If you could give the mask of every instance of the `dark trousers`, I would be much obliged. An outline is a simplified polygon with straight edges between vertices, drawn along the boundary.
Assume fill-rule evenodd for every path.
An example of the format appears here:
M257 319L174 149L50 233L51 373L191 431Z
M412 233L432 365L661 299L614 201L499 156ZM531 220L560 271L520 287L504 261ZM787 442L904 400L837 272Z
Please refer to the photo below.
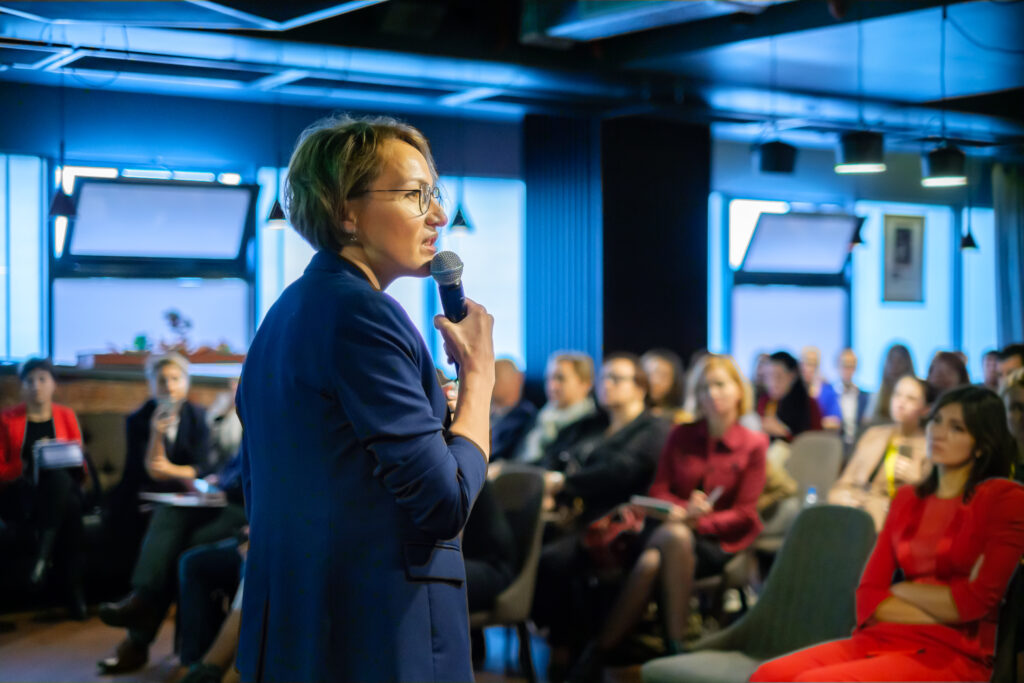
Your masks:
M233 537L215 543L198 546L187 551L182 555L179 564L179 583L178 620L180 636L179 656L182 664L188 666L200 660L212 644L226 615L223 607L225 599L230 602L239 584L241 576L242 560L238 550L238 539Z
M22 477L0 490L0 517L11 527L12 535L21 536L24 541L23 547L35 548L44 559L55 561L64 584L69 587L80 583L82 546L84 534L81 489L67 469L41 470L38 483ZM29 565L33 560L24 556L21 563Z
M132 586L154 609L154 620L142 628L129 630L129 636L139 645L147 645L154 640L162 620L175 596L178 564L181 554L189 548L222 540L235 534L246 522L244 507L233 503L221 508L191 508L167 506L156 508L144 538L132 577Z

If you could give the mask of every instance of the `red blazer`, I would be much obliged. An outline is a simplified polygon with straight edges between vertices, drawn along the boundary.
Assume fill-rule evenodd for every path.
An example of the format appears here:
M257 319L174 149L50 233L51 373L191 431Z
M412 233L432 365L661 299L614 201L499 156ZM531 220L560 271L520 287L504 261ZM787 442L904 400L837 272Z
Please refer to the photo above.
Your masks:
M756 502L765 485L765 461L768 444L767 436L735 424L719 439L711 441L706 420L680 425L670 433L661 455L650 495L685 507L692 492L698 488L709 494L717 487L723 487L723 492L713 506L713 512L698 520L695 530L700 535L716 538L726 552L737 552L749 546L761 531L762 525L756 509Z
M22 473L22 459L21 454L26 428L26 404L21 404L0 412L0 482L10 482L20 477ZM52 411L56 439L83 442L77 419L73 410L65 406L53 403Z
M991 667L1000 602L1024 551L1024 486L1007 479L990 479L979 484L969 502L961 504L938 546L934 575L914 575L913 571L905 571L907 581L948 585L960 616L959 624L913 625L876 622L873 615L879 604L889 596L894 570L913 565L912 544L915 532L921 521L926 500L918 497L911 486L901 487L892 502L888 516L864 571L856 596L858 629L876 629L921 646L944 646ZM971 580L972 569L983 554L984 558L976 576Z

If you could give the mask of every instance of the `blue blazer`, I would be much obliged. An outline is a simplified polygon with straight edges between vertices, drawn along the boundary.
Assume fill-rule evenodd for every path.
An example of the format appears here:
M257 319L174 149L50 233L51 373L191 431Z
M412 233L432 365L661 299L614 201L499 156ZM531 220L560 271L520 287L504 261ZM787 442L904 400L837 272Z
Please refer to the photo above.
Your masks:
M243 477L251 537L246 569L238 664L243 681L294 682L319 681L472 681L464 565L458 537L485 478L486 464L480 449L467 439L446 434L447 406L427 346L397 301L373 287L358 268L333 253L318 252L301 277L284 291L258 330L243 367L236 407L245 428L242 444Z

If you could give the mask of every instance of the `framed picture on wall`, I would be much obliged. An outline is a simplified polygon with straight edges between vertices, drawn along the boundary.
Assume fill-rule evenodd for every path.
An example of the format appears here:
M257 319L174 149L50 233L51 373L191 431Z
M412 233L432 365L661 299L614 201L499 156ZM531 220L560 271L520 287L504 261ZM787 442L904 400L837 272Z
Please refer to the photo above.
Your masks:
M924 216L884 215L884 239L883 300L895 302L923 302L923 248L925 223Z

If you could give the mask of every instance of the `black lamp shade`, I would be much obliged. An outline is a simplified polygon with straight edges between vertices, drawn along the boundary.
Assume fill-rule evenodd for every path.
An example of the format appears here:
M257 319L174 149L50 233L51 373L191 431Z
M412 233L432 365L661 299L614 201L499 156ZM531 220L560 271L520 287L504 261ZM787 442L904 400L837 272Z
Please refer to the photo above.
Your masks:
M794 169L797 149L792 145L776 140L759 145L754 149L760 172L765 173L792 173Z
M49 217L53 218L61 216L69 218L74 218L76 214L76 207L72 199L62 190L58 189L54 196L49 209Z
M835 168L836 173L873 173L884 172L886 168L884 157L884 139L882 134L868 131L856 131L840 135L836 153L837 158Z
M943 145L928 153L922 157L922 185L926 187L940 187L961 186L967 184L966 169L966 158L963 152L953 145Z
M455 215L450 224L449 228L452 230L456 230L468 232L472 232L473 231L472 227L468 221L460 204L456 209Z
M280 203L276 198L274 203L267 218L267 223L271 225L271 227L283 227L287 220Z
M975 250L979 248L970 230L968 230L967 234L963 235L961 239L960 248L962 250Z

